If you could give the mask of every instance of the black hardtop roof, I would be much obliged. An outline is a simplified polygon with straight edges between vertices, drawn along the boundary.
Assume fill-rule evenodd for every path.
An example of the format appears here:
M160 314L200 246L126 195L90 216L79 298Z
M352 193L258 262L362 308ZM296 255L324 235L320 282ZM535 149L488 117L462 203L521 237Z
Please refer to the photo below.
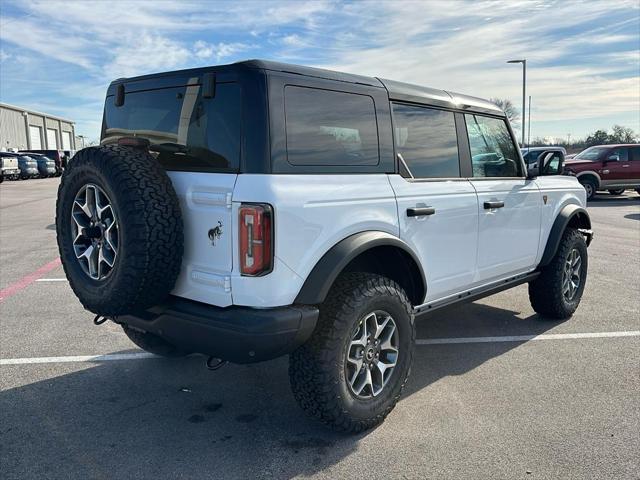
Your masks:
M121 83L143 82L149 80L162 78L181 77L188 79L199 76L206 72L233 73L239 74L243 71L254 70L262 70L268 72L279 72L338 81L387 89L390 99L408 102L433 105L462 110L480 111L504 117L504 112L496 105L484 99L433 88L390 80L324 69L257 59L251 59L230 64L166 72L114 80L109 87L108 95L114 94L115 86Z

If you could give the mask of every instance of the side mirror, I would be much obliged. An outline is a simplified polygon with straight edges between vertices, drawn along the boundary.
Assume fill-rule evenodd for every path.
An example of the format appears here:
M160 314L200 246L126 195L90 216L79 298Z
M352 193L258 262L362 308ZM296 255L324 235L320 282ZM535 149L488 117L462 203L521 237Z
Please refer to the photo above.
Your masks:
M526 178L530 180L534 179L539 176L539 169L537 165L538 164L530 164L528 167L527 172L527 176Z
M562 174L563 170L564 162L564 154L560 151L552 151L543 153L538 159L539 171L539 175L558 175Z
M608 157L607 157L606 161L608 162L613 161L620 161L620 156L617 154L613 154Z

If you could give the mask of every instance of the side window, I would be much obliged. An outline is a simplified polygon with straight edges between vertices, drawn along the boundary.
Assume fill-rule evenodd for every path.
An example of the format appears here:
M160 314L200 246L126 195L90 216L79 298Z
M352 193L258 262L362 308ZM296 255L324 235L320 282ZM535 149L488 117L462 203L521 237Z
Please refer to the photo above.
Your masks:
M285 106L287 157L289 164L300 166L348 166L377 165L379 161L378 136L374 101L370 96L357 94L294 86L285 86Z
M629 149L627 148L615 148L608 153L606 159L610 159L612 157L617 157L619 161L625 161L625 162L629 160Z
M630 150L630 160L635 161L640 161L640 147L632 147L628 150Z
M399 104L392 104L393 114L396 151L400 154L415 178L435 178L460 177L460 170L458 148L454 116L453 112Z
M238 169L240 161L241 119L241 96L239 83L221 83L217 85L215 97L210 99L202 98L199 85L126 93L124 106L116 107L111 97L106 100L102 143L115 143L120 137L133 136L145 138L151 143L149 150L167 170L225 171Z
M480 115L465 114L465 118L469 139L474 177L518 177L523 176L522 169L517 150L504 120Z

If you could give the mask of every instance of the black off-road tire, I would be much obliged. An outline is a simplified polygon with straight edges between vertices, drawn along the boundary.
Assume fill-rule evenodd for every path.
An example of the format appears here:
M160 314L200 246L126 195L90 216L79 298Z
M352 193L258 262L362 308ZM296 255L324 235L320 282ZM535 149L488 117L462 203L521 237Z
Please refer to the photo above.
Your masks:
M126 325L122 325L123 330L130 340L136 345L147 352L160 356L172 358L186 356L189 352L184 351L160 337L151 333L145 332L131 328Z
M561 320L570 318L578 307L586 284L588 264L587 245L584 237L577 229L567 228L564 234L556 254L549 264L543 268L541 274L533 281L529 283L529 296L532 307L540 315L542 319ZM563 293L563 274L567 258L575 247L581 255L581 266L580 283L576 293L572 300L568 302Z
M578 180L584 187L587 194L587 200L591 200L595 197L598 187L597 182L593 179L589 177Z
M608 191L610 195L615 195L613 196L621 195L623 194L625 190L624 188L619 188L621 189L609 189Z
M86 148L78 152L64 171L59 188L56 209L57 238L61 260L71 287L85 308L96 314L111 317L135 312L160 303L173 288L180 269L183 252L183 226L179 202L170 180L161 166L149 153L123 146L112 145ZM71 213L76 194L86 184L94 184L103 190L109 198L118 220L119 238L118 253L110 273L105 279L95 280L89 277L82 268L74 253L71 224Z
M337 430L347 432L360 432L380 424L396 405L410 373L415 341L415 326L411 305L404 291L396 282L383 276L365 273L347 273L340 276L329 293L325 302L321 305L318 323L310 340L290 355L289 374L293 394L300 406L310 415ZM384 388L377 396L364 399L355 396L347 384L345 366L347 348L360 320L370 312L380 309L391 314L396 324L399 336L399 351L396 367Z

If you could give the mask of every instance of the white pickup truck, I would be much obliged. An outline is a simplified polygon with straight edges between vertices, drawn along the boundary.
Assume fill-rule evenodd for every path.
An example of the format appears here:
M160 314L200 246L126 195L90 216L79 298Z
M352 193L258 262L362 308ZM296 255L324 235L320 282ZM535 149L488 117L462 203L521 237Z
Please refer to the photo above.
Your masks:
M0 182L4 181L5 178L9 179L16 180L20 178L20 172L18 160L18 157L10 153L0 152Z
M248 62L115 80L106 95L101 145L79 151L65 170L59 192L56 221L60 254L70 284L84 306L97 315L96 323L111 318L142 349L170 357L196 352L226 361L250 363L290 354L290 379L295 398L308 413L337 429L357 432L379 424L397 403L413 362L416 317L528 282L532 307L543 319L566 319L578 308L587 277L587 248L592 236L584 189L574 177L559 175L562 165L541 157L534 168L526 168L505 114L490 102L467 96L388 80L263 61Z

